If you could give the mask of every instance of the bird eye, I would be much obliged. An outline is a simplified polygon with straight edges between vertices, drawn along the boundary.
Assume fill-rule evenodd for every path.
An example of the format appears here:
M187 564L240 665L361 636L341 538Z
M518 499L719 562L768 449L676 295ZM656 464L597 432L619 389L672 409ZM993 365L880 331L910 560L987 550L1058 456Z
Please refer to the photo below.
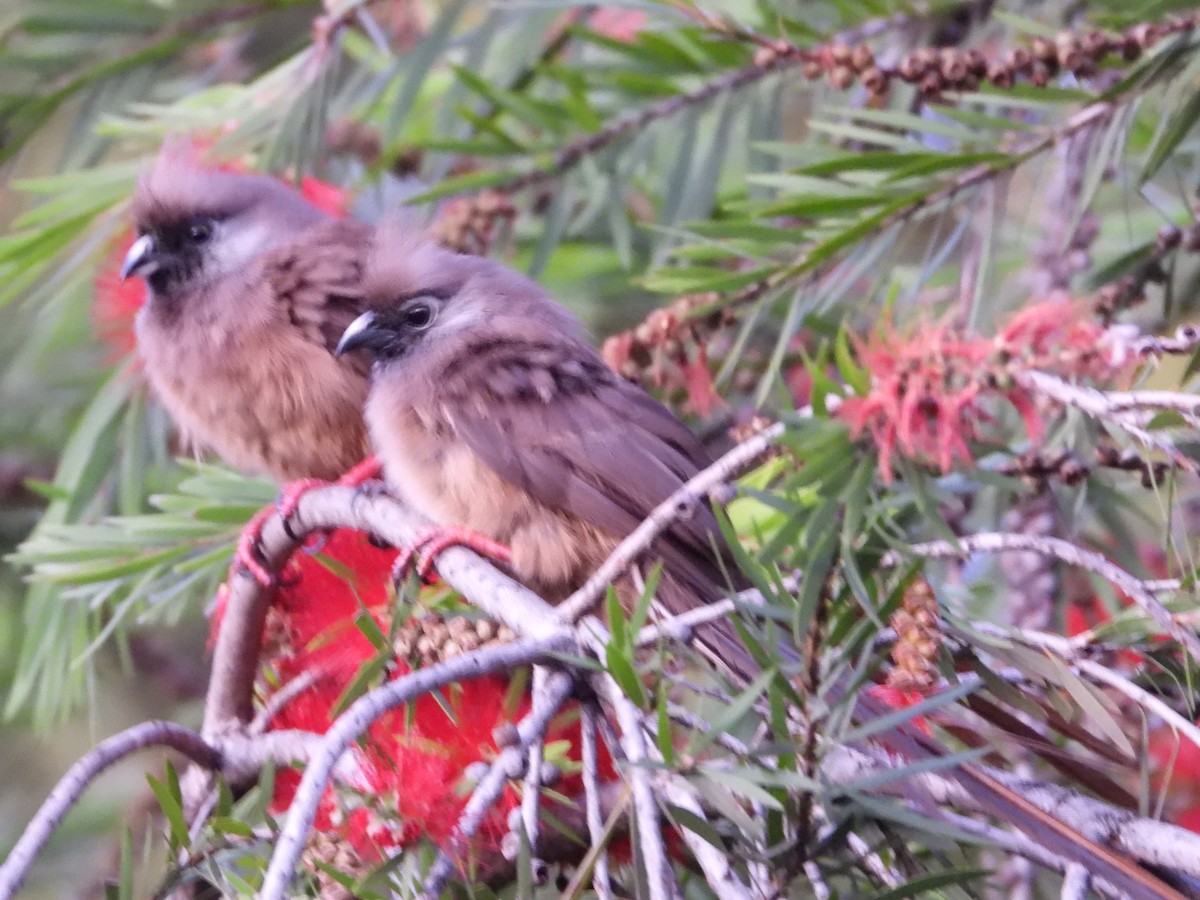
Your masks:
M188 239L191 243L198 244L204 243L211 237L213 229L212 223L206 220L195 220L188 224L187 229L187 235Z
M433 307L426 303L417 303L408 308L405 312L404 317L404 324L408 327L419 330L427 328L432 324L434 317L434 311Z

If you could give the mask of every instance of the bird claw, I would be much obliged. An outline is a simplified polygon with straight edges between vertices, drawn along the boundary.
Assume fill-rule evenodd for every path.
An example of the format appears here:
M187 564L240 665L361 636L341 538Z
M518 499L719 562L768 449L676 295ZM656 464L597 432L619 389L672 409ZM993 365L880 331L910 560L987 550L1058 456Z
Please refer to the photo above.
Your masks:
M248 573L266 589L277 585L277 578L264 564L261 548L261 534L267 520L275 512L275 508L268 506L258 511L249 521L239 536L232 568L233 572L244 571Z
M368 482L382 479L383 468L381 462L374 454L354 466L338 479L336 484L347 487L361 487Z
M291 482L284 486L275 505L262 508L246 525L239 538L233 565L235 571L245 570L266 589L280 584L278 577L266 568L261 548L262 531L267 521L273 513L278 512L285 532L293 541L300 541L302 536L295 534L291 527L291 519L299 507L301 500L309 491L326 486L330 483L313 477ZM359 487L380 477L383 468L377 457L372 456L350 469L333 484L348 487Z
M328 482L314 478L307 478L288 483L282 489L274 508L279 514L285 532L293 541L300 541L302 536L295 534L292 530L290 520L298 508L304 495L313 490L327 486Z
M470 549L483 556L502 563L511 563L511 550L504 545L484 535L461 526L433 527L422 530L411 545L402 550L392 568L392 578L395 583L401 582L411 570L415 572L423 584L432 584L436 578L433 568L438 556L447 549L458 546Z

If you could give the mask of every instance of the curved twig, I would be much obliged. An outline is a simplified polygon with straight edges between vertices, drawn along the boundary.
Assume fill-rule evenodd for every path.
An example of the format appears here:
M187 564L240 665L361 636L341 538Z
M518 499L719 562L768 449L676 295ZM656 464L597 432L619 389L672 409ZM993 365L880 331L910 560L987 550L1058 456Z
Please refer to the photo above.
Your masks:
M222 765L222 754L193 730L168 721L149 721L134 726L104 740L78 760L58 782L27 826L0 869L0 900L9 900L21 886L33 862L68 812L95 778L110 766L139 751L153 747L164 747L176 750L205 768L216 769Z
M321 799L329 784L334 767L349 747L383 714L447 684L503 671L542 660L552 651L570 651L570 642L560 637L548 640L526 640L492 646L416 671L361 696L332 725L309 762L288 812L267 871L260 896L264 900L282 900L286 897Z
M754 463L786 431L785 423L775 423L739 444L711 465L693 477L655 508L647 518L617 546L605 561L580 588L556 608L556 615L564 622L574 621L593 607L611 583L623 574L663 531L696 503L705 501L709 493Z
M934 541L912 545L903 553L893 551L883 556L882 565L895 565L908 554L931 558L957 558L973 552L1031 551L1052 556L1062 561L1098 574L1128 595L1154 623L1187 649L1194 659L1200 662L1200 640L1195 633L1182 627L1144 582L1110 561L1100 553L1080 547L1066 540L1050 536L996 532L963 536L954 541Z
M510 766L519 765L531 747L543 739L549 723L569 696L573 686L572 678L562 671L549 672L546 678L541 703L533 706L530 712L517 726L518 743L504 749L493 762L484 776L479 781L463 809L452 837L453 841L464 841L472 837L482 823L485 816L498 800L510 775ZM423 888L423 898L436 898L453 872L454 859L443 847L430 870Z

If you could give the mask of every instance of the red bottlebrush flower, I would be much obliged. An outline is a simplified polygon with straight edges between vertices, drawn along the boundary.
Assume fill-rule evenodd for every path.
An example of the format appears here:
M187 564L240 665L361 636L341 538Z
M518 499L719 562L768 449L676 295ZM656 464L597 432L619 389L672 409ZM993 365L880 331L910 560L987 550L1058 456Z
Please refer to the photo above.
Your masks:
M967 335L945 322L904 337L888 322L865 341L856 341L859 358L872 379L867 394L846 399L836 414L849 424L855 437L869 430L878 450L881 476L889 483L894 477L892 458L897 449L920 463L948 472L957 460L968 464L973 460L967 443L984 438L984 426L993 421L987 407L1004 400L1016 409L1032 442L1039 441L1045 428L1034 396L1012 380L1013 372L1035 369L1074 379L1111 377L1122 373L1126 361L1117 359L1105 348L1105 328L1085 318L1085 308L1060 293L1021 311L1009 320L995 338Z
M443 846L453 846L454 830L470 792L463 771L478 761L490 762L499 752L492 735L497 725L518 721L529 709L528 697L511 698L508 679L492 676L462 682L381 717L351 753L349 782L331 786L320 807L316 828L346 839L364 860L378 860L386 851L426 837ZM299 554L293 561L291 573L277 592L264 641L265 663L280 686L305 673L316 673L316 683L286 704L270 724L271 729L297 729L323 734L332 722L344 693L366 663L377 657L379 650L356 621L368 615L383 634L388 632L391 607L388 585L396 550L379 550L360 533L341 528L333 533L318 555ZM508 788L471 845L453 848L465 857L473 850L494 850L505 833L507 814L520 803L516 790ZM572 746L571 758L578 759L579 729L568 710L548 732L547 742L568 741ZM278 775L272 808L281 812L292 801L300 775L286 770ZM576 775L564 778L556 789L568 795L580 793L580 778ZM601 752L601 777L608 781L616 776L610 759ZM396 662L391 678L403 677L410 669Z
M347 191L341 187L310 176L304 176L301 180L299 187L300 192L308 201L328 215L338 218L343 218L348 214L350 205L350 197Z
M644 11L622 9L618 7L600 7L592 16L588 25L598 33L617 41L628 43L632 43L645 26L647 17Z
M121 265L136 236L131 230L114 241L94 280L91 316L93 332L99 341L108 348L110 362L123 358L135 349L134 321L146 298L146 285L141 279L122 280L119 275Z
M120 280L119 273L124 258L135 238L132 230L113 241L93 281L92 329L97 339L108 348L109 363L123 358L133 351L136 345L134 326L136 315L146 300L146 285L141 279ZM343 188L306 175L299 184L300 193L315 206L331 216L342 218L348 213L350 197ZM185 153L199 160L205 148L199 141L173 147L173 152ZM237 161L215 165L219 169L242 172L247 168Z
M915 691L904 691L887 684L877 684L867 688L867 694L883 703L890 708L898 710L910 708L927 699L925 694ZM921 716L916 716L911 723L923 734L932 736L932 730L927 720Z
M697 342L694 357L690 357L683 362L681 367L689 405L692 411L701 418L707 418L723 401L715 387L710 368L706 345L702 342Z
M971 416L980 388L974 381L992 349L985 339L970 341L959 338L945 323L905 339L889 325L858 346L860 362L871 373L871 387L868 395L846 399L836 414L849 423L855 436L869 429L880 453L879 468L885 481L893 480L892 455L896 447L911 457L949 470L956 455L968 462L971 458L965 442L978 436Z
M1200 802L1186 809L1175 817L1175 824L1181 827L1200 834Z
M1164 725L1156 728L1150 736L1146 749L1151 789L1165 800L1164 815L1181 826L1194 830L1200 830L1200 761L1200 749L1188 736Z

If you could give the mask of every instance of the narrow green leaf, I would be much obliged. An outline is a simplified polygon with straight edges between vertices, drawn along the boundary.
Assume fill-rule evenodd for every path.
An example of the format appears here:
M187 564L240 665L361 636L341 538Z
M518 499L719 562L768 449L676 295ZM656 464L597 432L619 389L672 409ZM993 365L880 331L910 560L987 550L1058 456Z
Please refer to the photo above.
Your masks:
M627 697L640 709L644 709L647 704L647 699L644 686L631 661L619 647L611 642L606 646L606 669Z
M147 773L147 781L159 804L168 824L171 849L173 853L189 846L189 831L183 810L181 793L179 795L177 779L174 785L160 781ZM170 771L170 763L167 770Z
M715 716L711 717L709 729L696 735L689 748L689 755L697 756L710 746L721 736L729 732L751 709L777 674L774 669L767 669Z

